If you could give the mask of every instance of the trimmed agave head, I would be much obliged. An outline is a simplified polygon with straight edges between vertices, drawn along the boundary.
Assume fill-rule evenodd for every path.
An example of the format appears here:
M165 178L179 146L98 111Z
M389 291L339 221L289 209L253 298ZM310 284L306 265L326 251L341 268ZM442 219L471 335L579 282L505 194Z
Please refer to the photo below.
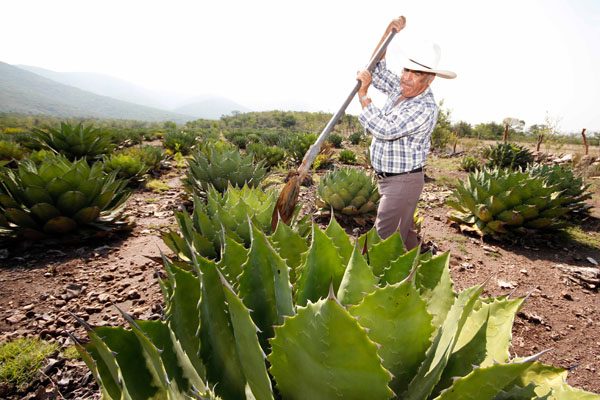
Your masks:
M556 185L548 185L542 178L533 176L526 172L498 169L492 170L484 169L470 174L466 181L459 181L452 200L448 201L448 205L456 210L449 213L449 219L460 224L461 230L470 230L482 235L490 235L498 237L510 233L525 233L531 230L560 228L563 224L561 217L568 212L569 208L564 206L566 200Z
M123 312L130 329L110 327L87 328L90 342L78 348L101 388L104 398L180 398L265 399L437 399L590 398L588 394L565 385L567 371L538 363L537 356L511 360L509 352L513 320L524 299L481 298L482 285L456 293L449 273L449 253L434 257L420 255L418 248L406 253L398 233L382 241L373 230L354 244L340 226L333 220L325 231L313 225L311 245L297 247L291 244L303 240L280 223L274 235L268 236L252 225L252 241L249 249L225 246L221 261L216 263L194 254L191 264L183 270L164 257L168 278L162 282L166 306L166 319L157 321L135 321ZM290 267L290 260L299 260L298 267Z
M584 202L593 196L589 190L591 184L585 184L583 178L575 176L571 168L555 165L552 166L540 164L535 164L529 171L532 176L539 177L545 180L548 185L555 185L561 193L561 197L565 200L563 206L570 209L569 214L573 216L583 216L588 215L592 206Z
M86 127L81 123L75 126L67 123L61 122L60 129L47 128L46 130L35 129L36 140L45 147L65 156L71 160L83 158L91 159L98 158L110 151L112 146L109 137L101 133L100 129L95 128L91 125Z
M0 224L7 234L14 234L31 239L43 238L49 235L63 234L73 232L84 226L115 222L121 214L123 206L130 193L125 190L126 181L116 179L116 173L104 174L101 163L96 163L90 167L84 159L72 163L63 157L57 156L50 158L38 165L28 160L22 162L16 171L4 170L0 176Z
M266 175L266 171L263 160L255 164L251 155L242 155L239 150L235 150L211 146L203 151L196 151L192 159L188 161L189 167L185 181L186 186L195 194L200 196L204 196L211 186L222 193L227 189L228 185L236 187L242 187L246 185L250 187L257 187L262 181Z
M359 215L368 214L376 212L378 203L380 196L375 182L373 178L365 173L362 169L346 168L341 168L326 174L320 181L317 191L318 196L317 205L323 208L333 208L334 212L337 212L348 215Z

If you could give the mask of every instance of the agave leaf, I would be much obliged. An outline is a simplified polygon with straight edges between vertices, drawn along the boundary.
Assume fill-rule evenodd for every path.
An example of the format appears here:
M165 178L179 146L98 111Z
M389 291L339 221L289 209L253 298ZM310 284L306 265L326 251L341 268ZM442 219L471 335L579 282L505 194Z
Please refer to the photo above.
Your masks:
M201 345L199 335L201 324L199 307L201 290L199 280L191 273L176 267L163 256L164 265L169 275L170 287L170 296L166 300L166 309L165 314L169 328L176 340L174 344L182 348L179 357L182 365L188 364L194 367L185 369L187 379L199 390L206 376L205 369L200 357L200 351Z
M422 297L426 300L429 313L433 315L433 325L437 328L444 322L446 315L452 306L455 298L453 290L453 284L449 272L449 263L450 253L446 252L427 261L423 261L417 270L415 281L416 286Z
M63 234L71 232L77 229L78 226L76 221L71 218L64 216L58 216L47 221L43 227L44 232L49 233Z
M300 308L295 316L287 319L283 326L275 327L275 336L271 341L272 351L268 358L271 365L270 371L277 383L278 388L283 398L294 399L328 400L333 398L354 399L389 399L393 394L388 385L391 379L390 373L382 367L377 351L377 346L368 337L365 331L349 313L333 298L329 297Z
M393 261L406 252L400 233L396 232L384 240L375 244L369 249L368 256L369 264L373 270L373 272L377 277L381 277L384 271Z
M546 365L536 361L531 364L529 368L522 373L514 383L520 387L524 387L532 385L535 387L535 392L537 396L543 396L550 395L553 389L561 387L567 379L567 370L557 367Z
M100 209L95 206L92 206L83 208L76 213L73 218L78 224L83 225L88 224L96 220L100 215Z
M118 374L115 380L121 383L121 388L123 392L124 398L143 398L166 397L166 393L158 389L159 385L154 379L153 375L145 364L139 361L144 359L143 350L134 333L126 330L120 327L97 327L94 330L98 337L105 343L109 351L103 350L100 354L103 360L108 364L111 362L110 357L114 358L118 367ZM94 342L98 351L98 343Z
M294 315L292 296L292 289L289 281L288 268L284 261L275 251L269 243L264 233L260 232L252 223L252 242L247 261L243 266L239 281L239 294L247 308L252 309L252 318L261 331L260 338L264 349L268 347L267 339L273 337L273 326L282 324L285 316Z
M433 397L437 395L444 390L452 386L453 382L456 378L465 376L472 372L476 365L478 368L486 356L486 347L489 343L488 342L487 332L489 319L489 307L481 307L478 311L478 316L474 317L474 312L468 319L460 334L452 354L449 359L440 379L433 392ZM481 317L485 318L480 325L477 323L481 321ZM476 319L476 323L471 321ZM469 339L464 339L465 335Z
M53 199L43 187L37 186L27 186L23 193L25 202L29 208L36 204L41 203L53 203Z
M564 384L559 387L554 389L550 396L550 400L596 400L600 399L599 395L571 387L566 384Z
M86 206L86 196L82 192L76 191L67 191L60 196L57 201L57 206L64 214L68 216L72 216L80 210Z
M35 229L39 229L38 225L28 213L20 209L16 208L6 208L4 211L6 218L20 227L26 227Z
M381 242L381 239L377 233L376 229L374 228L364 234L360 236L358 241L360 245L360 246L363 250L365 247L365 240L366 242L366 246L367 254L373 246ZM370 261L368 255L366 260Z
M453 385L436 398L436 400L450 400L454 399L461 400L492 400L503 388L509 384L532 364L530 363L511 363L507 364L500 364L488 367L475 369L467 376L457 379Z
M0 194L0 205L1 205L5 208L16 208L20 207L19 203L15 201L12 197L6 194Z
M51 204L47 203L39 203L30 208L30 212L42 221L47 221L53 218L61 215L61 212L55 207Z
M235 342L242 370L256 400L273 400L271 384L266 368L265 361L265 355L259 343L257 335L258 329L250 316L250 312L227 283L224 277L222 277L223 286L226 299L235 337Z
M297 284L297 304L301 306L305 306L309 300L314 302L321 298L327 297L330 285L337 291L343 276L345 269L338 252L337 248L332 240L315 224L313 224L311 245L307 253L305 261L300 271L300 275Z
M325 233L333 242L337 248L340 256L341 256L343 265L347 265L353 252L353 247L347 234L339 224L333 214L325 231Z
M295 284L297 276L297 270L301 264L302 260L302 254L308 250L308 246L305 239L303 238L286 224L282 223L278 223L275 233L270 238L270 239L274 247L290 268L290 282Z
M427 351L425 359L410 384L407 390L401 398L407 400L422 400L427 398L431 393L439 381L451 355L458 337L482 290L482 286L476 286L467 289L460 293L452 306L439 330L433 343Z
M418 246L413 249L401 255L395 260L390 263L389 267L384 270L382 279L382 283L392 284L400 282L409 276L410 272L419 258L420 247Z
M176 365L177 361L173 359L175 354L170 354L169 348L162 342L163 349L159 351L155 344L130 316L119 309L122 315L131 328L131 331L135 336L141 349L142 357L139 361L143 360L145 365L152 377L152 381L157 387L160 394L164 394L167 398L167 392L179 392L177 394L181 395L180 391L183 387L177 388L178 381L175 378L175 389L171 386L169 378L176 375L168 375L160 353L164 353L167 359ZM160 339L160 332L156 332L151 328L158 328L152 325L154 321L141 321L146 323L146 327L152 332L156 334L156 339ZM181 372L169 371L178 375Z
M238 283L238 278L242 272L243 264L247 262L248 258L248 250L241 244L232 239L229 235L224 234L222 257L220 261L217 264L222 272L223 272L228 281L232 286L237 287Z
M338 290L338 298L341 304L346 306L350 305L357 304L368 294L374 291L378 282L377 278L373 273L363 256L361 255L359 246L356 244L353 252L346 269Z
M216 263L194 255L193 259L194 267L202 278L200 312L201 357L206 367L207 380L210 385L215 385L217 394L225 398L244 398L246 381L242 371L236 348L235 339L221 282ZM227 382L227 384L217 385L218 382Z
M98 383L101 391L102 399L111 400L118 400L122 399L122 394L120 386L113 377L108 367L96 349L96 347L93 342L88 343L84 348L77 340L73 340L76 348L82 359L88 368L91 370L92 374Z
M361 303L349 309L350 314L354 316L362 327L367 328L369 338L380 345L379 354L383 361L383 366L392 373L394 377L390 386L395 393L400 394L406 390L411 379L415 376L420 364L424 360L426 351L431 344L430 337L434 330L431 321L431 315L427 312L426 305L410 281L400 283L376 289L373 293L367 295Z
M481 364L482 368L496 363L505 362L509 360L509 348L512 337L512 328L515 316L517 312L522 305L523 299L506 299L497 299L488 304L489 308L489 317L486 334L488 338L486 348L486 358Z

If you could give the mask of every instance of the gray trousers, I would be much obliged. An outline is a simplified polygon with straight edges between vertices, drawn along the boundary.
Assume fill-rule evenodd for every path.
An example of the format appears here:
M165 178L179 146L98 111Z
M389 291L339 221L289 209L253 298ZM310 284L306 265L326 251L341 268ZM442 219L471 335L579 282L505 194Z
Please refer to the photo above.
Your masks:
M379 191L381 196L379 204L375 226L379 236L383 239L387 238L395 232L399 231L406 247L409 250L417 246L419 242L414 226L414 214L419 198L424 186L424 174L422 171L409 174L388 177L378 180Z

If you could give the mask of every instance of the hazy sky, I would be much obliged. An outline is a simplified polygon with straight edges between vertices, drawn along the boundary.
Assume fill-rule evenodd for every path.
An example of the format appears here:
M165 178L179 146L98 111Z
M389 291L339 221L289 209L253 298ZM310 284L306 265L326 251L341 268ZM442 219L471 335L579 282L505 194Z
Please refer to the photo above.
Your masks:
M526 124L543 123L546 117L557 122L562 131L600 130L600 0L586 0L420 1L347 1L305 0L301 1L183 0L158 1L66 0L10 0L0 3L0 61L12 64L28 64L58 71L80 71L104 73L148 88L169 90L194 95L215 94L227 97L255 110L290 109L335 112L354 86L356 71L365 65L389 21L400 14L407 17L407 27L394 40L388 54L389 63L395 65L395 55L403 43L422 37L439 43L442 49L441 67L458 73L456 80L436 79L432 86L437 100L444 100L453 121L464 120L473 124L511 117L525 120ZM356 99L348 110L356 114L359 109Z

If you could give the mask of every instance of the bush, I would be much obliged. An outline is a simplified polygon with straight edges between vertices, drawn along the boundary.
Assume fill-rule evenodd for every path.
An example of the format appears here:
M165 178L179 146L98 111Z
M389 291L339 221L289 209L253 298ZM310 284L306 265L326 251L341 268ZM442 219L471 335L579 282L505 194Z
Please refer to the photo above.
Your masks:
M349 141L354 145L359 145L365 138L364 132L358 131L353 133L349 136Z
M345 149L340 152L338 157L339 161L345 164L352 164L356 163L356 155L353 151Z
M466 156L461 159L460 167L461 171L472 172L482 167L481 162L475 157L468 155L470 156Z
M327 139L328 143L329 142L336 148L340 148L342 147L343 137L340 135L335 133L331 133Z
M184 155L190 154L190 153L195 146L197 142L197 136L195 133L187 131L170 131L165 134L163 139L165 147L173 153L179 152Z

